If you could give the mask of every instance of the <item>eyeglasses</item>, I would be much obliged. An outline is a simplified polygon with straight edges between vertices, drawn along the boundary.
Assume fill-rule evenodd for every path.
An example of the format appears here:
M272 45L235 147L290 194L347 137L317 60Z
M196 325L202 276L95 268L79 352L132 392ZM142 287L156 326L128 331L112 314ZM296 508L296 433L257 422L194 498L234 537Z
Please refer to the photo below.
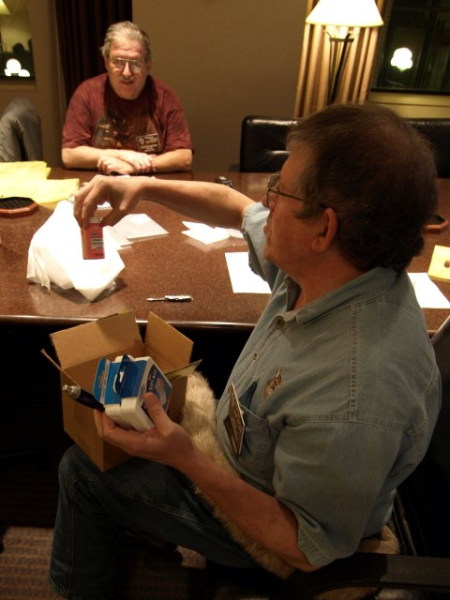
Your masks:
M299 197L286 193L279 191L278 187L281 175L280 172L275 172L277 173L272 174L267 183L266 190L266 199L265 206L269 207L270 193L276 194L276 195L288 197L296 200L303 201L303 199Z
M125 68L127 64L129 69L133 73L140 73L144 67L144 63L138 60L130 60L122 58L115 58L110 60L110 61L115 71L122 72Z
M275 195L287 197L296 200L309 204L317 206L324 209L329 207L325 203L310 202L308 203L305 199L297 196L280 191L278 187L281 175L280 171L276 173L272 174L267 183L266 189L265 206L269 208L270 196L271 193Z

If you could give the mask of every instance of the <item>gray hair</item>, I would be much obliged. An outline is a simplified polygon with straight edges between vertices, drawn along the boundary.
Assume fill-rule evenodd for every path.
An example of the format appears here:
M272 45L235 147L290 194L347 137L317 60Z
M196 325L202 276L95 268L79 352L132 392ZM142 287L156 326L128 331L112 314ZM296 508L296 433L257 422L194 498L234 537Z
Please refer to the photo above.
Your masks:
M123 21L110 25L106 32L104 42L100 49L101 52L104 59L108 59L112 43L124 39L136 41L140 43L144 52L144 58L147 63L152 59L152 54L150 46L150 42L147 34L135 24L129 21Z
M426 140L404 119L389 109L374 105L332 105L299 122L290 133L287 147L294 152L304 148L309 154L308 164L299 179L299 191L316 213L323 204L335 210L339 220L339 228L336 240L342 253L356 266L365 270L378 266L402 270L423 247L423 229L436 210L437 200L435 181L436 173L433 152Z

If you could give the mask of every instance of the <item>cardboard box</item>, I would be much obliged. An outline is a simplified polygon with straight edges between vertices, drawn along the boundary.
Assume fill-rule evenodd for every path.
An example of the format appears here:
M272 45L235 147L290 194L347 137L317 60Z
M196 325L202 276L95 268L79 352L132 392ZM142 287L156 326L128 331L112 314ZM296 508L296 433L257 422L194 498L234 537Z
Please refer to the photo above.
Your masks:
M142 338L133 313L128 312L114 315L50 334L61 368L83 388L92 393L98 360L103 357L113 360L117 355L128 354L136 357L150 355L165 373L172 385L172 392L168 413L173 420L180 421L186 391L187 375L194 370L198 363L190 363L193 345L192 341L153 313L149 313L144 342ZM63 415L64 430L103 472L127 460L129 455L104 441L98 436L93 417L93 410L80 404L62 392ZM72 383L65 375L61 374L61 384Z

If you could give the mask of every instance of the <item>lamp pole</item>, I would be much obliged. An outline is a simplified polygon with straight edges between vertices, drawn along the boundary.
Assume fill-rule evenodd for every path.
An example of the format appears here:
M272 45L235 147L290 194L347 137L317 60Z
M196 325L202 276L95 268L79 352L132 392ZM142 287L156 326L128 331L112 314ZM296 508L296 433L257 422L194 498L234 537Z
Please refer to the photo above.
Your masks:
M384 24L376 4L375 0L318 0L306 19L306 24L323 26L329 38L330 48L329 82L328 95L328 104L335 103L339 87L344 71L351 45L354 39L350 33L352 30L356 35L358 30L364 28L379 27Z
M328 104L334 103L336 99L342 77L345 67L350 49L350 45L354 40L348 32L344 38L338 37L334 37L327 32L329 37L330 47L329 81L328 98Z

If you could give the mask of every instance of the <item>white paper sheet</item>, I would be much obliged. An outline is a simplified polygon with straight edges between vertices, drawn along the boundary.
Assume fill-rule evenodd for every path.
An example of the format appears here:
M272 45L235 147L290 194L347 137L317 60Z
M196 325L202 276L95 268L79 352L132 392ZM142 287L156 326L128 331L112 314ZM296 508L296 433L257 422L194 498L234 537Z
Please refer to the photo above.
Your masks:
M450 308L450 303L438 287L429 277L427 273L408 273L413 285L419 305L423 308Z
M183 221L183 225L188 229L182 232L185 235L205 244L210 244L215 242L224 240L230 237L243 239L242 233L235 229L229 229L218 227L213 227L197 222Z
M228 268L233 291L235 293L261 293L270 294L270 289L269 285L251 270L248 264L248 252L234 252L230 253L225 253Z
M270 289L267 283L260 278L259 276L252 272L248 264L248 252L234 252L225 254L233 291L235 293L270 293ZM450 308L450 303L438 287L429 277L426 273L409 273L419 304L422 308L428 308L445 309Z
M148 238L163 235L169 233L164 228L157 223L146 214L129 214L122 218L113 228L114 230L118 232L130 241Z

